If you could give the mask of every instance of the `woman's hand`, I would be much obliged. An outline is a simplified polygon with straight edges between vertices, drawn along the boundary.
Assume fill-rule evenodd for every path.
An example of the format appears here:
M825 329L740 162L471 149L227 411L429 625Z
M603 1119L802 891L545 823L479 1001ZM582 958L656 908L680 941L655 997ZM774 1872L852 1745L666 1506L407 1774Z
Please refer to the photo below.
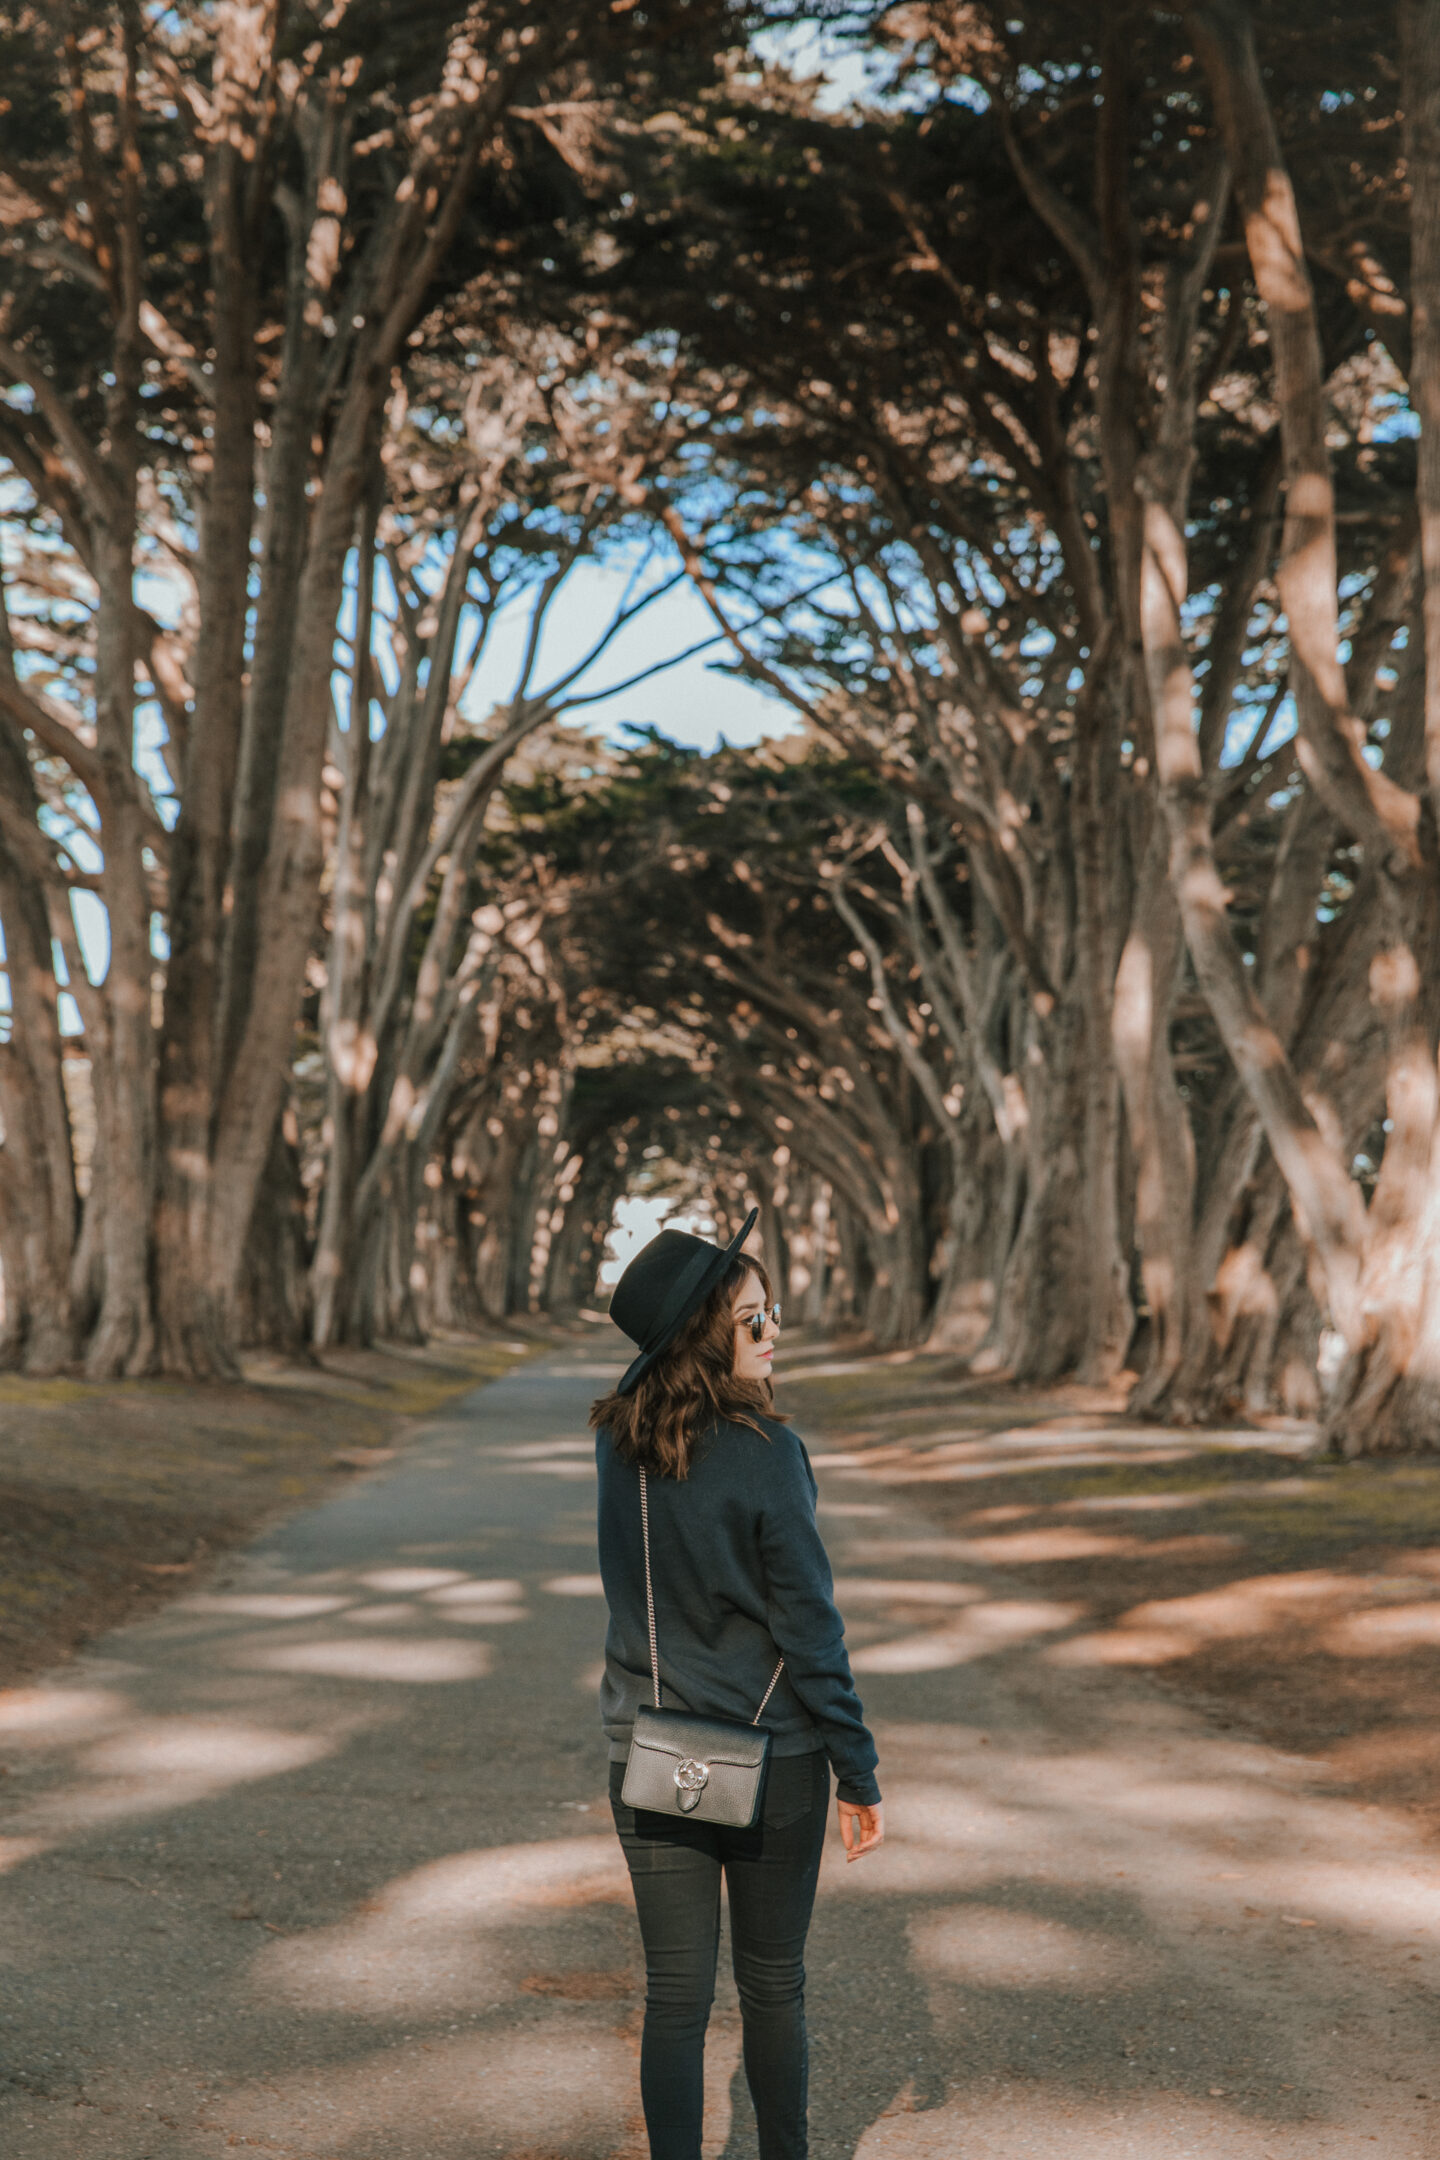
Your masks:
M847 1864L876 1849L884 1840L883 1805L858 1805L837 1800L840 1834L846 1850Z

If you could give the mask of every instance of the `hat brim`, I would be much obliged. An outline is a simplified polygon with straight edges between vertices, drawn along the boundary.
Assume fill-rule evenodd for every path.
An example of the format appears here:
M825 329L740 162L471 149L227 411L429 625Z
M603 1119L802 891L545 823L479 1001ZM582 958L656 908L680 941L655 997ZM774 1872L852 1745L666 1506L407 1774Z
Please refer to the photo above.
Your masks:
M703 1303L740 1252L758 1220L759 1207L751 1210L740 1230L725 1249L716 1248L713 1263L707 1267L681 1308L668 1325L661 1339L644 1350L633 1360L618 1384L616 1393L628 1396L665 1352L685 1323Z

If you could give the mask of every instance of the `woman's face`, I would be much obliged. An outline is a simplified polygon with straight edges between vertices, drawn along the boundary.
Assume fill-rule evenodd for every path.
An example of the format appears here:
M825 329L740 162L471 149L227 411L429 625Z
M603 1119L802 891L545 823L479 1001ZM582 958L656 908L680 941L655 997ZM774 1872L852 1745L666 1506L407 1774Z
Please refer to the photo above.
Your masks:
M750 1381L764 1381L770 1378L774 1345L779 1333L779 1327L767 1303L764 1289L758 1277L748 1271L736 1289L733 1305L735 1328L734 1374L737 1378ZM758 1313L765 1316L763 1333L759 1343L753 1337L753 1319Z

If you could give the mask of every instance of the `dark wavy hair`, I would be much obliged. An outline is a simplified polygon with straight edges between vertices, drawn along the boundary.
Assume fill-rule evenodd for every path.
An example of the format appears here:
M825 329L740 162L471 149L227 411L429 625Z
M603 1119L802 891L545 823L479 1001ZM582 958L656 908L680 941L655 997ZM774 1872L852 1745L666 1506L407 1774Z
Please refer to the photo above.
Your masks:
M748 1274L758 1279L768 1306L774 1299L769 1275L758 1260L741 1254L630 1394L611 1392L597 1399L590 1411L591 1429L607 1428L618 1453L656 1476L686 1478L693 1441L719 1419L745 1424L764 1434L757 1416L774 1416L771 1382L746 1381L735 1374L735 1325L732 1312L737 1291Z

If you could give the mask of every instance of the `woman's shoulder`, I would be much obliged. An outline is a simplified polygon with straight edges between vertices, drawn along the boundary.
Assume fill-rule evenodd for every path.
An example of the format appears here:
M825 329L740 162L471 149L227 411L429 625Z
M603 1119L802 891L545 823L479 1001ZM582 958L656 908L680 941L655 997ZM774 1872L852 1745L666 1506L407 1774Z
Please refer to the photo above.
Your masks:
M723 1418L717 1422L716 1432L728 1445L742 1450L755 1462L774 1461L789 1466L805 1460L805 1451L799 1434L788 1422L776 1416L757 1411L743 1419Z
M767 1436L773 1442L785 1444L793 1448L798 1448L803 1445L799 1433L790 1421L777 1415L761 1415L757 1420L765 1429Z

